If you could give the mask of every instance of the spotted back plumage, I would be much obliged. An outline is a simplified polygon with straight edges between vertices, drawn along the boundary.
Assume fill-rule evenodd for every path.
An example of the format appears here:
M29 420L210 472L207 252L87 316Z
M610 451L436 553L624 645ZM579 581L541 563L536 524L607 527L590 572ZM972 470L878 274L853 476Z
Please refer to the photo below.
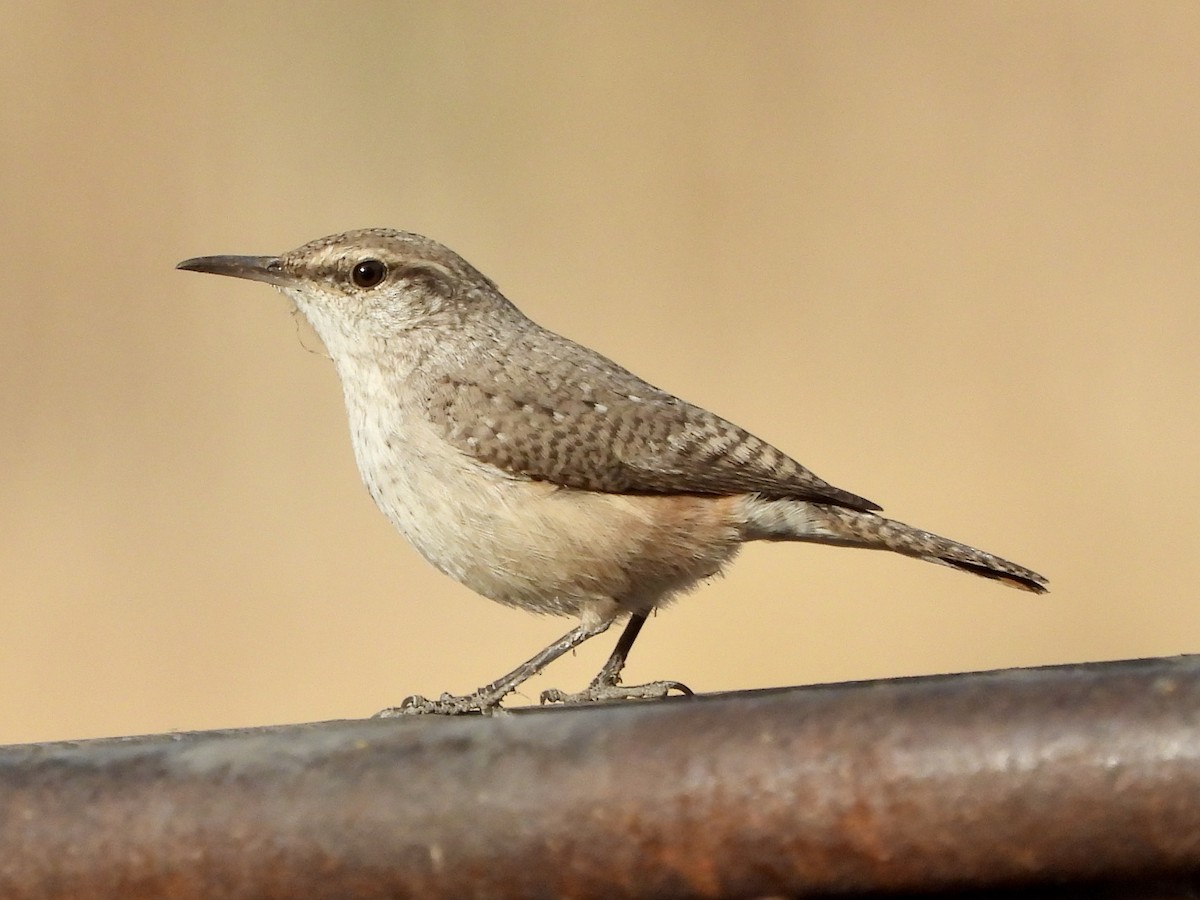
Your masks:
M509 473L577 489L612 493L729 495L755 492L767 497L818 501L865 511L879 509L875 503L832 486L771 445L718 416L656 388L601 355L529 322L516 341L487 353L485 366L477 356L470 367L434 380L429 389L427 414L448 442L477 459Z

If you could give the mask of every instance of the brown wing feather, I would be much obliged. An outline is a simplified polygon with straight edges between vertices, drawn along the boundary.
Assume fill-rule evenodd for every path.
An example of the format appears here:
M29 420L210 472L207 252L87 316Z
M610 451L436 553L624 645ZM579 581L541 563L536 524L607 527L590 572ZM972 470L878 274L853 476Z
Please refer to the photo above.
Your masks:
M772 446L722 418L657 389L603 357L564 338L538 329L540 333L527 336L522 347L492 358L493 364L432 383L427 403L430 418L450 443L477 459L517 475L579 489L613 493L679 493L725 495L756 492L771 497L815 500L861 510L880 509L875 503L833 487ZM515 356L527 364L514 369L505 362Z

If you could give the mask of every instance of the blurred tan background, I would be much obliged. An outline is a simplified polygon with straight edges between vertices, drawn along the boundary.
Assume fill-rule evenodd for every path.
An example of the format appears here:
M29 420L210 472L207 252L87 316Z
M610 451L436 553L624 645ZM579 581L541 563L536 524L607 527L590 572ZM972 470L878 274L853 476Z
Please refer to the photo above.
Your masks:
M175 261L202 253L276 253L326 233L379 224L421 231L447 243L492 277L531 316L774 442L831 482L882 502L892 515L1009 556L1051 576L1053 592L1043 599L904 558L814 546L752 545L728 575L652 620L632 658L628 679L679 678L700 691L1200 651L1197 381L1200 373L1200 7L1190 3L499 3L7 4L0 40L0 237L4 251L0 333L0 743L362 716L414 692L466 691L504 672L570 626L494 606L433 571L392 531L357 480L334 370L279 295L259 285L172 271ZM615 632L553 667L524 692L580 687L612 648Z

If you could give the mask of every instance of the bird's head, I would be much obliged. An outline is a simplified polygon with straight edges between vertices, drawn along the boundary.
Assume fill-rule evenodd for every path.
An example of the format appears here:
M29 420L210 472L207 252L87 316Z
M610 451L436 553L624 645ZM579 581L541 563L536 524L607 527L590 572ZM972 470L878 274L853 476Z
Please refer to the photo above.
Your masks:
M407 332L429 326L452 328L474 312L510 306L498 292L493 282L444 245L418 234L378 228L352 231L318 239L278 256L210 256L184 260L176 268L249 279L274 285L289 297L314 327L335 359L342 350L351 353L403 338Z

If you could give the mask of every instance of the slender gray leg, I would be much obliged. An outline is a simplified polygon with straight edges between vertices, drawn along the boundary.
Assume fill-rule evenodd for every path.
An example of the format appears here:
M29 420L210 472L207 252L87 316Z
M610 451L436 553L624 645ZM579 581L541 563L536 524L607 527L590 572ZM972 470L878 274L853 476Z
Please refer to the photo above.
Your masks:
M523 682L537 674L547 665L592 637L607 630L611 621L588 625L581 624L539 652L508 674L468 695L457 696L445 693L437 701L414 695L404 699L399 706L382 710L375 717L392 717L429 714L458 715L474 712L489 713L499 708L501 700Z
M666 696L673 689L690 696L693 692L683 684L673 681L661 681L638 685L624 686L619 684L619 677L631 648L646 621L647 613L632 615L614 650L597 675L583 691L569 694L557 689L548 689L541 694L541 703L564 703L569 704L617 700L640 699L658 699Z

